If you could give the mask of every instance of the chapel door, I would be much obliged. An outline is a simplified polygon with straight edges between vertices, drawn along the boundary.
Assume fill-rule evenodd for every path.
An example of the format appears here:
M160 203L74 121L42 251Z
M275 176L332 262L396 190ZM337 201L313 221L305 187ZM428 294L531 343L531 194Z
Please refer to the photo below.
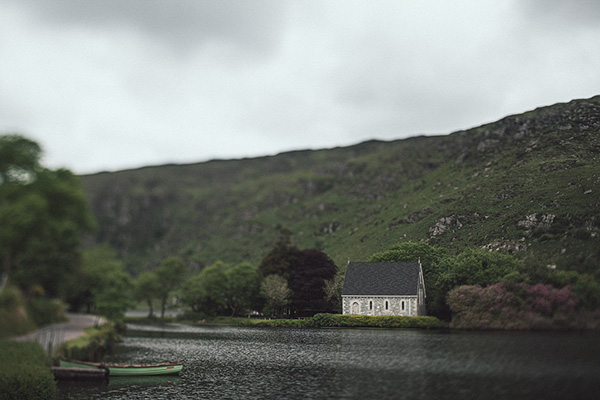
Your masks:
M360 310L359 303L355 301L355 302L352 303L351 310L351 314L356 315L360 314Z

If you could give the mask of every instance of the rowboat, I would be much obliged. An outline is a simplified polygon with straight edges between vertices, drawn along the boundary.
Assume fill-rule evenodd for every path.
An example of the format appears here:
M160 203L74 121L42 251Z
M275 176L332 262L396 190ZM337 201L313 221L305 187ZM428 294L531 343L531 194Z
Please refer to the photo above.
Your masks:
M73 368L83 368L102 369L107 370L109 376L138 376L161 375L169 375L179 373L183 367L183 362L171 362L144 364L105 363L84 362L84 361L61 359L60 364L61 367Z

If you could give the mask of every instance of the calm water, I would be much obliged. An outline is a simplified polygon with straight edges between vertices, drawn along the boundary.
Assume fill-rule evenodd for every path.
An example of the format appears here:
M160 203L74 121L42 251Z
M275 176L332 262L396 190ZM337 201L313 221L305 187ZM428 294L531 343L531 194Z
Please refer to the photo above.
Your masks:
M445 333L414 330L338 329L272 329L225 327L197 327L175 324L161 326L129 325L129 336L106 361L147 362L169 360L182 360L186 363L181 374L175 377L141 378L113 378L106 384L72 384L59 386L62 399L372 399L597 399L600 386L600 336L590 334L552 333Z

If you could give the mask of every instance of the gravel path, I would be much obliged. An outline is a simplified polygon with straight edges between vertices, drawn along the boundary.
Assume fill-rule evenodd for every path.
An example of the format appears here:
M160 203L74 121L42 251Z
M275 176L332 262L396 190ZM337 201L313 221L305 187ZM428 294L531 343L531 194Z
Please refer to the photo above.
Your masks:
M49 354L52 349L56 349L59 345L66 341L74 339L83 335L85 328L106 322L103 318L93 315L68 313L69 322L67 322L50 325L23 336L17 337L16 340L21 341L35 341L41 344Z

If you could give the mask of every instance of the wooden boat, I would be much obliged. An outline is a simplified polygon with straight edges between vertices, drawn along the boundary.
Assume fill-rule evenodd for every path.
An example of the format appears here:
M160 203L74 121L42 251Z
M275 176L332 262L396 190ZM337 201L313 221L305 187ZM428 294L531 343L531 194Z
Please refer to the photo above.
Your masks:
M75 368L88 368L103 369L107 370L110 377L119 376L138 376L161 375L169 375L179 373L183 367L183 362L171 362L144 364L105 363L97 363L72 360L60 359L60 367Z

